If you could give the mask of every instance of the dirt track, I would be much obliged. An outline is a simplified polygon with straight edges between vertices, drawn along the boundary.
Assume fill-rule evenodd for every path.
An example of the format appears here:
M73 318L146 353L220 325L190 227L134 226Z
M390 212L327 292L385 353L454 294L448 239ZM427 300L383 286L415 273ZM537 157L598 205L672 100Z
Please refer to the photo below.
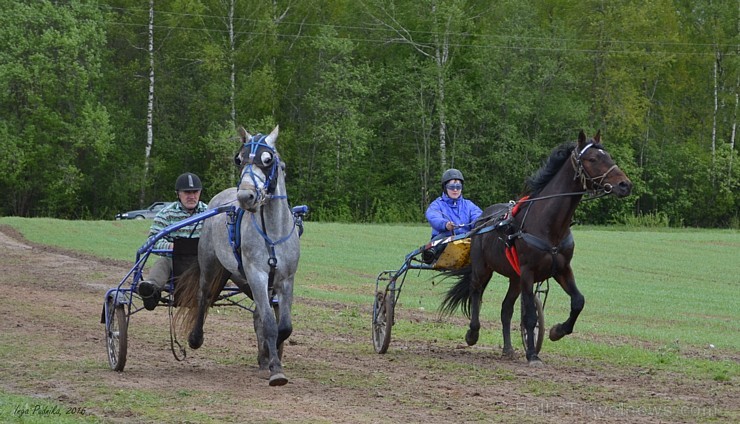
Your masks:
M344 307L296 298L295 330L285 351L284 366L290 382L284 387L268 387L266 376L257 370L251 318L247 315L211 313L207 319L205 346L178 363L170 352L166 310L136 314L129 330L128 362L124 373L112 372L107 365L100 315L104 293L128 271L129 264L103 260L28 243L10 227L0 227L0 391L57 401L66 408L79 408L105 422L180 422L212 419L216 422L457 423L462 422L553 422L651 423L660 422L735 422L740 416L740 391L735 381L718 382L651 370L616 367L588 359L561 358L549 353L546 367L531 369L522 358L507 360L493 347L463 348L432 344L422 345L393 341L391 351L384 356L373 353L368 331L303 330L300 315L335 309L339 315ZM16 421L18 405L0 405L0 422Z

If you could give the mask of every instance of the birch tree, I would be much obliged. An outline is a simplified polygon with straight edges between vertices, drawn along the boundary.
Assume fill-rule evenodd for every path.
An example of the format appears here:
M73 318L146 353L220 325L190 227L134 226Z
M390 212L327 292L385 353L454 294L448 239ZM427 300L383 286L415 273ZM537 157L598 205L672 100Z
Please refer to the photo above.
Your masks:
M149 68L148 77L149 79L147 102L146 135L146 140L144 162L144 167L139 202L140 207L143 207L146 197L146 190L149 173L151 152L154 140L153 126L154 106L155 75L154 64L154 0L149 0L148 42L147 47L149 62Z
M425 0L404 4L397 3L393 0L368 0L364 2L368 14L379 28L386 30L386 43L392 44L401 43L409 46L424 58L432 62L436 73L435 90L435 110L438 136L439 158L440 169L445 169L448 165L448 144L446 86L453 47L452 46L461 35L460 30L462 22L469 18L465 13L465 0Z

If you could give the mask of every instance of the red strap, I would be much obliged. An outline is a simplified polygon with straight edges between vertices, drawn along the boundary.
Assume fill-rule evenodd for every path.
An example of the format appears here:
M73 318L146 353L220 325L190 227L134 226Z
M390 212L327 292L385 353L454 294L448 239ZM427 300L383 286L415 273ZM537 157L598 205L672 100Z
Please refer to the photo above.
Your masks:
M529 198L528 194L527 196L522 197L516 204L513 208L512 211L512 216L515 216L518 212L522 204Z
M518 258L518 254L514 245L505 247L505 251L506 257L509 262L518 275L521 275L520 267ZM520 199L512 209L511 215L515 216L518 212L523 203L529 198L529 196L525 196Z
M514 245L505 248L505 252L507 259L518 275L521 275L520 267L518 258L518 254Z

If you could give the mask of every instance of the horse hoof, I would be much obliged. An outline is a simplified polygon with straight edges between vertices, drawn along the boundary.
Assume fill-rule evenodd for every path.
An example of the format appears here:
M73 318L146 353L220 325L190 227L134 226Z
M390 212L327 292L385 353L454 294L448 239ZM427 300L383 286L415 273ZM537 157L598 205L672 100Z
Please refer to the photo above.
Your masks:
M191 349L197 349L201 347L203 343L203 337L198 337L191 335L188 339L188 344Z
M285 376L285 375L281 373L277 373L277 374L272 375L269 380L269 385L272 386L282 386L286 384L287 384L288 380Z
M531 367L535 367L535 368L544 366L544 363L536 356L535 356L528 360L528 366Z
M502 351L502 356L505 358L510 359L514 359L516 355L514 349L512 348L504 348Z
M465 339L468 346L473 346L477 343L479 336L477 332L474 333L469 330L466 334L466 335Z
M565 334L562 330L561 324L557 324L552 327L551 328L549 332L549 339L552 341L557 341L561 339L561 338L565 336Z

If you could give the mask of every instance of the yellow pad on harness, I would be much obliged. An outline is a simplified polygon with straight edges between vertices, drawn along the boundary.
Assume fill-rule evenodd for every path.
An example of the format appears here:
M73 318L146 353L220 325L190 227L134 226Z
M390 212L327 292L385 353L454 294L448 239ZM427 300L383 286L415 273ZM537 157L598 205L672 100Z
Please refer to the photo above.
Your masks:
M433 265L433 268L438 269L460 269L470 264L470 250L471 238L465 238L448 243L443 252Z

